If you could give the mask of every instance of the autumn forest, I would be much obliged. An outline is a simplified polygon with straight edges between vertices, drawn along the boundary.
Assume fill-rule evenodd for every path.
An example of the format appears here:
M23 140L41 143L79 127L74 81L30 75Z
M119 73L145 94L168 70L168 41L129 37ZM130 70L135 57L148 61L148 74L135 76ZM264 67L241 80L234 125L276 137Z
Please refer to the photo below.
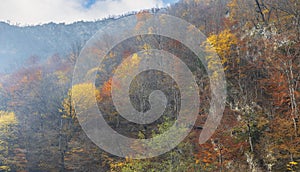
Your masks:
M144 19L155 13L166 14L180 18L192 24L207 37L201 46L208 52L216 52L223 67L226 84L226 93L225 107L221 121L213 135L205 143L199 144L199 137L209 113L209 102L213 97L210 86L211 78L218 80L218 74L214 73L209 74L195 53L191 51L187 45L165 36L149 34L132 37L112 48L100 67L81 74L85 77L95 74L95 84L72 82L74 69L84 43L74 43L70 52L65 56L54 54L45 61L36 56L28 57L24 65L9 74L0 74L0 171L35 172L77 171L96 172L153 172L157 171L194 172L227 171L231 172L300 171L300 0L183 0L164 9L147 10L132 14L137 20L136 29L144 27ZM146 52L150 49L158 49L166 51L179 57L189 68L195 77L199 90L200 106L195 124L181 143L171 150L159 156L143 159L136 159L129 156L124 158L113 155L99 148L85 133L78 118L79 112L74 106L73 101L84 101L84 108L88 108L91 101L89 97L85 97L86 91L95 87L95 97L98 107L109 126L119 133L129 137L142 139L154 137L168 130L174 123L180 112L180 90L175 80L161 71L153 70L140 73L130 85L129 94L131 103L138 112L145 112L150 109L149 96L153 90L161 90L168 99L163 116L150 125L132 123L121 117L116 108L111 94L113 75L118 66L123 63L122 78L130 74L132 67L140 65L140 55L135 52ZM209 70L215 70L215 59L204 55ZM131 147L137 151L145 149L144 145L132 142ZM180 65L174 62L172 72L181 71ZM112 39L108 38L100 41L99 46L103 46ZM133 59L129 65L124 59L129 56ZM188 29L180 34L188 34Z

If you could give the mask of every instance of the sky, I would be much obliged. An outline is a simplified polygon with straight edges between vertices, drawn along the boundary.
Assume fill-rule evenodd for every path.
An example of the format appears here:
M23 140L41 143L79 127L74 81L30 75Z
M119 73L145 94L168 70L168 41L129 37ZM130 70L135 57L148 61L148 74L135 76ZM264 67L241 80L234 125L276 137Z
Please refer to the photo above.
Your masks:
M0 5L0 21L9 22L10 24L25 25L35 25L47 23L51 22L58 23L72 23L76 21L92 21L106 17L110 15L118 15L133 11L138 11L142 9L147 9L155 7L164 7L170 4L177 2L179 0L1 0Z

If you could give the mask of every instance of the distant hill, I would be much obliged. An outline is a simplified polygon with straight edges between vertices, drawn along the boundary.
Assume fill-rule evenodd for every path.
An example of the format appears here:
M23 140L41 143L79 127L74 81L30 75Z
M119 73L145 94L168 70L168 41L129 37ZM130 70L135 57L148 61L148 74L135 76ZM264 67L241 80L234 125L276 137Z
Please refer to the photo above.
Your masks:
M91 22L78 22L71 24L59 24L51 23L42 25L21 27L12 25L2 22L0 22L0 72L10 72L14 68L22 64L24 60L32 56L36 56L41 58L43 60L54 54L59 54L60 56L64 56L72 50L72 46L82 44L86 41L100 29L107 24L116 19L109 19L105 20Z

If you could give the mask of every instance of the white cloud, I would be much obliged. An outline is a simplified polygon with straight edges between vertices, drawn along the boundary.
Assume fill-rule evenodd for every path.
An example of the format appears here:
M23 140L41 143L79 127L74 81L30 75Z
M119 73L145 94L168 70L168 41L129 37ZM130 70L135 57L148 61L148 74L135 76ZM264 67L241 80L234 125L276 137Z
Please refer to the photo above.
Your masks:
M132 11L136 11L149 8L156 7L160 7L164 6L162 0L99 0L88 9L83 6L85 0L1 0L0 11L0 21L9 21L14 24L18 23L22 25L33 25L52 22L59 23L65 22L66 23L70 23L83 20L86 21L91 21L112 15L117 15Z

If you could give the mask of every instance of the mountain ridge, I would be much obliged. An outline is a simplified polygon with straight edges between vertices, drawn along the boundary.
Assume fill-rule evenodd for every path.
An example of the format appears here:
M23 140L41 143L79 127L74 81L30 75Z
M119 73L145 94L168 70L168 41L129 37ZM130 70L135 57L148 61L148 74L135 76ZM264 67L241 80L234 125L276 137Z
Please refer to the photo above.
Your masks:
M64 56L71 52L72 48L75 44L83 44L99 30L107 24L117 19L115 18L109 18L109 19L94 21L95 22L87 21L80 21L70 24L58 23L60 24L53 23L49 23L41 25L31 26L17 26L8 24L4 22L0 22L0 57L1 61L0 66L0 73L9 73L15 68L22 65L27 59L33 56L39 57L42 61L56 54L60 56Z

